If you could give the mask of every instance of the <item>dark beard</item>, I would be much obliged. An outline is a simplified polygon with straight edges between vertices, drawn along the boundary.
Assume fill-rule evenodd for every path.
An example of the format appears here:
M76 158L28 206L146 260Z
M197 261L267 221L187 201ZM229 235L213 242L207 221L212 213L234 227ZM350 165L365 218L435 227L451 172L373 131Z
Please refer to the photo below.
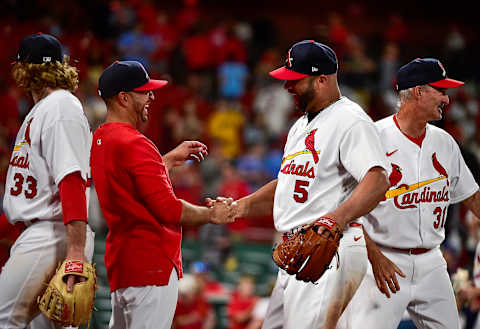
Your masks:
M303 113L306 113L308 104L313 100L314 96L314 91L313 84L314 80L310 80L310 82L307 91L301 95L298 95L298 110Z

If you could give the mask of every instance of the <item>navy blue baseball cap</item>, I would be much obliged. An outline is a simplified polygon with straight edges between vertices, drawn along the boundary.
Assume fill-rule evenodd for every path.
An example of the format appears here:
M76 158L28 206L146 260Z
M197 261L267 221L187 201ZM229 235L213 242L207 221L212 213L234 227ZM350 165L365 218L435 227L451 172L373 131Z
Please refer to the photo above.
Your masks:
M100 96L105 99L112 97L121 92L138 91L146 91L158 89L166 85L169 82L165 80L157 80L151 79L143 65L137 61L116 61L107 68L100 76L98 90Z
M335 73L338 71L338 64L335 52L329 47L313 40L303 40L293 45L288 51L285 66L284 66L268 73L273 77L282 80L298 80L310 76L327 75Z
M399 91L411 88L420 85L428 84L435 87L442 88L455 88L463 85L464 82L448 78L444 67L438 59L432 58L424 58L422 59L418 58L399 68L397 75L396 89Z
M20 43L20 44L17 56L17 62L39 64L58 61L62 63L64 58L62 46L58 39L48 34L38 33L25 37Z

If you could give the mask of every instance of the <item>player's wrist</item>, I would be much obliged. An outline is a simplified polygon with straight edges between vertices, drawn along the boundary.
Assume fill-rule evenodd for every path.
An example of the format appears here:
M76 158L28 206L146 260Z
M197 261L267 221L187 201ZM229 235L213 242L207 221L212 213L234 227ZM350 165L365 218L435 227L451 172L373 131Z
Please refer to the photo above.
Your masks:
M318 218L315 222L318 224L329 227L331 229L334 225L335 224L343 230L341 231L343 231L348 223L349 222L345 219L341 217L339 217L331 213L329 213Z

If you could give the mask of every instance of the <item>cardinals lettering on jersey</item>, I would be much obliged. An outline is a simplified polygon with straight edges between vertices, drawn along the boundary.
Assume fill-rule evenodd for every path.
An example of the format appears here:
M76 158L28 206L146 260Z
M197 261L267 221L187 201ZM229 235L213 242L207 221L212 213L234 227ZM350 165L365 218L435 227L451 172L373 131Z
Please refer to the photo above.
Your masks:
M281 170L282 173L292 175L300 176L302 177L315 178L314 168L309 166L311 162L308 162L304 165L298 165L294 163L294 159L292 161L285 165Z
M10 166L15 167L27 169L29 169L29 157L27 152L26 155L16 154L12 154L12 158L10 162L9 163ZM16 151L20 151L23 145L27 145L31 146L30 131L30 127L33 120L33 117L27 121L27 124L23 140L22 141L19 145L15 145L14 148L14 152Z
M29 159L28 154L27 152L26 156L16 155L13 156L9 164L11 165L9 166L15 167L27 169L29 169Z
M399 209L417 208L417 204L421 203L440 202L447 202L450 200L448 186L449 186L448 175L446 171L437 158L436 153L432 153L432 162L434 169L442 176L426 180L410 185L406 184L402 184L397 187L386 192L384 200L392 198L396 207ZM395 186L401 181L402 177L401 169L398 165L391 163L392 169L389 179L391 188ZM434 189L429 186L427 186L444 179L446 179L446 185L441 189ZM423 187L422 192L416 191Z

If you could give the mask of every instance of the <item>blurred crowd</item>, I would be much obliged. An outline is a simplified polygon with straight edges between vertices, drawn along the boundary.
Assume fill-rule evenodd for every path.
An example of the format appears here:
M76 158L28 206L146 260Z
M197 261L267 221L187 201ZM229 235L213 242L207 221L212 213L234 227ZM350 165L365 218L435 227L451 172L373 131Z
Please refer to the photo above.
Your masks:
M164 154L184 140L200 140L208 146L210 156L199 164L191 163L171 171L171 178L177 197L202 205L204 197L227 196L237 199L250 193L275 177L281 162L283 145L289 128L299 114L295 112L292 100L281 83L269 77L268 72L282 64L289 45L303 39L313 39L330 45L337 53L340 67L339 80L342 94L359 103L375 121L395 112L397 101L394 89L396 72L400 66L417 57L436 57L442 61L450 77L466 81L465 87L454 90L449 94L451 102L444 113L444 118L435 124L447 130L459 142L466 161L476 178L480 178L480 70L475 58L477 44L471 30L453 22L430 23L431 34L419 29L406 16L394 11L375 17L368 16L369 8L357 4L340 13L332 10L325 11L317 23L295 29L295 20L286 23L274 17L254 15L241 18L233 13L204 7L201 1L188 0L164 6L156 1L134 0L63 2L51 7L46 0L40 0L27 6L24 2L6 1L0 8L0 107L0 196L3 196L6 171L17 130L32 104L30 99L13 85L10 75L10 63L15 60L17 46L23 36L40 31L55 34L66 47L65 51L80 73L80 85L76 94L81 100L92 130L102 124L107 109L97 93L97 80L102 70L115 60L138 60L145 65L153 78L167 79L170 83L155 93L155 101L149 106L149 122L141 129ZM272 218L258 218L238 221L223 228L186 229L185 235L208 243L209 254L205 259L212 265L225 264L230 245L235 239L271 243L275 239ZM471 270L475 248L480 238L480 231L472 226L462 205L450 207L447 225L447 238L442 246L451 274L461 267ZM202 285L188 274L180 289L181 298L175 322L175 328L211 328L208 303L196 302ZM255 328L253 310L260 298L255 295L254 280L245 275L231 295L232 305L227 306L232 328ZM191 313L192 304L197 309L199 325L185 324L182 313ZM98 230L105 230L97 208L98 218L90 219ZM431 36L419 42L419 34ZM357 25L359 21L376 23Z

